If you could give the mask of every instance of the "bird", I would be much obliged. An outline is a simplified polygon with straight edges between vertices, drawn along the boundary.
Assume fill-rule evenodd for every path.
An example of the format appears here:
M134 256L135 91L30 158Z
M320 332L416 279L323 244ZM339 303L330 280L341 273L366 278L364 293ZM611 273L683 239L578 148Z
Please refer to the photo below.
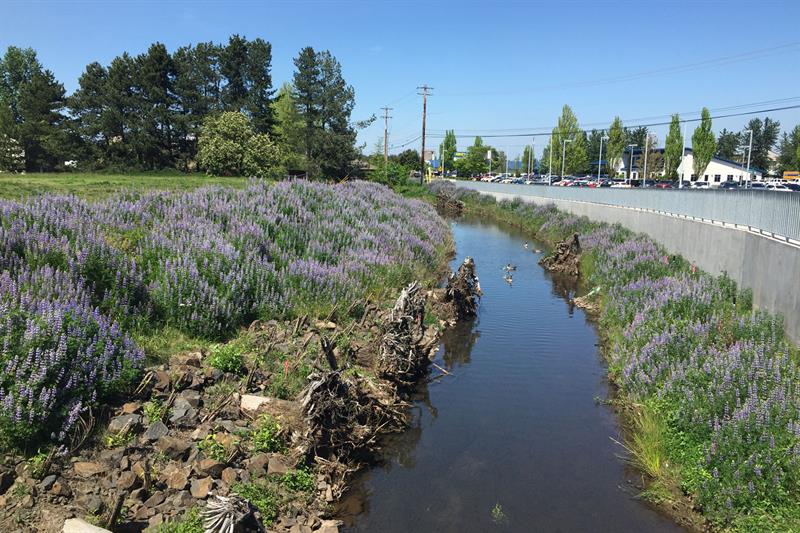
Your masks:
M513 283L513 276L509 273L504 276L504 281L510 285Z
M505 270L507 272L511 272L516 270L516 266L510 263L509 263L502 269Z
M524 247L525 248L527 249L528 247L528 242L526 241L525 240Z
M535 248L534 253L541 253L541 250L540 249L536 249Z

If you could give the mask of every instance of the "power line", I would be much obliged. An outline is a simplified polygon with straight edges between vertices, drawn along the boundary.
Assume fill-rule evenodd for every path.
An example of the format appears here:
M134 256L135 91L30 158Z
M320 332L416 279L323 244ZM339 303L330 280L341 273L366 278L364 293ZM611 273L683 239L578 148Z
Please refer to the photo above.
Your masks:
M553 135L553 132L528 132L526 133L492 134L456 134L456 137L468 137L477 136L489 138L530 137L535 137L539 136L546 137ZM710 117L713 119L718 119L759 114L800 108L800 104L788 106L778 107L735 113L717 115ZM625 127L631 128L638 127L651 127L669 125L672 121L664 121L662 122L656 122L630 125ZM698 118L679 119L680 123L698 122L702 120L699 116ZM431 134L431 137L438 138L443 138L444 134Z

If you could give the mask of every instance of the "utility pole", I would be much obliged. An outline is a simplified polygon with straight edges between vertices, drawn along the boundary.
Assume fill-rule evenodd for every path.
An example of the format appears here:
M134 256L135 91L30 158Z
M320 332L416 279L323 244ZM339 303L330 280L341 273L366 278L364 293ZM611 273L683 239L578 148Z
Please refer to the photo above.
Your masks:
M753 138L753 131L751 128L749 131L750 136L749 139L749 145L747 161L747 177L746 188L750 188L752 180L750 174L750 168L752 148Z
M394 108L383 107L384 115L385 126L384 131L384 159L385 163L388 163L388 121L391 117L388 113Z
M606 137L608 136L602 135L600 139L600 147L598 159L598 170L597 183L599 186L600 180L601 170L602 154L603 144L604 140L608 140L610 138Z
M684 171L683 173L684 168L683 167L685 158L686 138L685 140L686 134L686 122L684 122L684 125L682 139L682 153L680 162L679 167L681 171L679 177L679 189L683 188L683 181Z
M429 93L433 88L425 85L416 88L422 92L417 93L423 96L422 130L421 141L422 148L421 153L421 181L425 173L425 150L426 132L425 134L426 126L426 104Z
M649 132L646 136L645 146L644 161L644 172L642 184L644 186L646 186L647 178L647 166L649 146Z

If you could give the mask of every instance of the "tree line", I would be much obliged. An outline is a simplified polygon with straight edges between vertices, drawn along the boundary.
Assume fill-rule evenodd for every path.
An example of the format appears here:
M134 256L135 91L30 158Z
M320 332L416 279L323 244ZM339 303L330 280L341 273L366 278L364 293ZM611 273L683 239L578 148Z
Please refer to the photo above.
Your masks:
M751 130L753 138L750 166L765 171L773 170L780 175L783 170L800 170L800 124L789 132L780 133L780 122L769 117L752 119L742 131L737 133L723 129L716 138L712 130L712 120L708 108L702 110L699 124L688 139L683 139L680 115L672 115L663 151L658 149L659 141L656 135L645 126L625 127L621 119L616 116L607 129L586 131L580 128L578 120L570 106L565 105L540 159L534 166L541 172L563 173L573 175L597 172L598 159L601 159L602 171L618 168L626 151L631 150L631 144L641 154L648 149L648 177L663 176L667 179L677 179L677 171L683 156L684 145L692 147L695 174L701 176L713 157L723 158L746 164ZM484 143L478 136L462 158L455 159L455 132L448 130L440 147L446 170L458 170L459 175L466 176L486 173L491 168L500 171L505 169L505 154ZM523 166L527 168L531 147L526 147L522 156ZM777 164L773 164L769 153L777 149ZM493 155L491 165L486 155L490 149ZM601 141L603 150L600 158Z
M182 171L209 170L204 161L225 159L226 151L234 150L237 163L229 168L214 167L214 171L233 173L256 169L260 172L303 171L314 177L342 177L355 171L359 153L356 143L356 130L369 122L352 123L351 116L355 101L354 89L344 81L340 64L330 52L304 47L294 60L295 70L292 80L275 90L271 73L272 49L270 42L232 34L227 43L204 42L182 47L170 53L164 44L156 42L140 55L118 55L106 67L97 62L89 63L78 80L78 89L69 96L51 71L42 66L34 50L10 46L0 60L0 170L51 171L75 167L83 169L158 170L174 168ZM240 161L257 146L267 146L269 165L244 166ZM205 130L216 135L214 142L205 142L205 158L199 157Z

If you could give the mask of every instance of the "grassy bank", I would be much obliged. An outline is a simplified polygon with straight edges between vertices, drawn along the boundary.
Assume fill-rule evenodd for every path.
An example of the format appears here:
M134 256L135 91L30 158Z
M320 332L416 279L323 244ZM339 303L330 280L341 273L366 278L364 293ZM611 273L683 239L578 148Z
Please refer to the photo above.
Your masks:
M0 339L4 372L0 379L0 445L33 447L44 441L63 442L84 412L130 389L148 360L180 351L227 341L254 321L289 320L300 317L347 321L354 301L382 300L387 294L413 279L431 280L444 262L452 244L447 226L429 205L401 198L384 187L363 182L331 185L298 181L275 184L252 182L242 189L210 187L187 193L141 194L127 191L96 202L46 195L23 201L0 201Z
M703 273L679 256L670 255L646 237L615 226L600 224L560 212L552 206L503 201L464 190L457 193L469 211L513 224L552 244L577 232L581 236L583 282L600 306L599 322L611 379L619 389L620 407L631 424L631 435L625 443L633 462L652 479L643 497L670 506L687 497L719 531L800 531L800 375L797 349L784 336L780 319L752 309L750 292L738 290L732 280Z
M43 173L21 174L0 173L0 198L16 200L24 197L48 193L57 194L74 194L88 200L102 199L124 190L144 191L153 190L176 191L186 191L205 186L218 185L241 188L247 184L247 178L230 178L210 177L203 174L163 173L112 174L73 172L75 173Z

